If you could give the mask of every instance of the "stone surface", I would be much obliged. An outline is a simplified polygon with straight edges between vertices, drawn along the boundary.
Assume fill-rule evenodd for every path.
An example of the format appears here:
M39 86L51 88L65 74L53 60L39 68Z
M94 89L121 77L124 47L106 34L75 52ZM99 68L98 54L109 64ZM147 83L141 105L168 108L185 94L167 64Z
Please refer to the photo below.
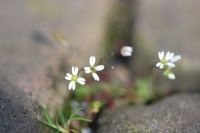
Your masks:
M16 87L12 86L5 78L0 78L1 82L0 87L0 130L1 133L38 133L42 131L40 127L41 127L38 120L39 120L39 115L37 109L37 105L29 99L27 98L25 93L16 90Z
M154 105L135 107L130 107L119 109L115 112L111 112L105 111L99 121L100 125L99 133L155 133L161 133L159 132L166 133L196 133L200 132L200 104L199 102L200 98L200 94L194 94L179 94L168 97L157 103L152 104Z
M200 17L199 13L200 9L199 7L200 1L196 0L185 1L179 0L139 0L137 10L137 18L134 23L135 39L135 57L132 66L136 68L135 72L144 73L147 71L147 67L158 60L157 53L158 51L162 50L166 51L170 50L176 54L182 55L182 60L177 63L178 68L174 69L176 70L177 78L174 88L185 90L190 90L191 88L199 90L198 84L199 84L197 79L200 74L200 64L199 60L200 54L199 50L200 48L199 41L200 43L200 29L199 25L200 21ZM184 83L184 85L181 84Z

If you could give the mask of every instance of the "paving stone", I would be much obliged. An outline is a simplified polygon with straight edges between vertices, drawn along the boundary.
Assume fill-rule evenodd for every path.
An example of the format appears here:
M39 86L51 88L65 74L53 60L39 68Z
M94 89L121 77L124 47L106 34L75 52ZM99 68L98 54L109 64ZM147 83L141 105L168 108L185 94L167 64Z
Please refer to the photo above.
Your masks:
M100 125L99 133L161 133L159 132L166 133L196 133L200 132L200 105L199 101L200 97L200 94L188 94L179 94L168 97L158 102L148 106L130 107L121 108L116 110L116 112L106 111L102 114L102 116L99 121Z

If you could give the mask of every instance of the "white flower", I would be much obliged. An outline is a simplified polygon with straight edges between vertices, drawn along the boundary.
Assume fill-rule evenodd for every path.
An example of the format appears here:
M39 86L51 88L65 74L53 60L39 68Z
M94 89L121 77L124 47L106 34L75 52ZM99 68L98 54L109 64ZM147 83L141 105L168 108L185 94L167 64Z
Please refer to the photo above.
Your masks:
M103 70L104 69L104 65L101 65L95 66L95 62L96 60L95 56L91 56L89 60L90 67L84 67L85 74L86 73L92 73L92 75L94 79L94 80L99 81L99 77L96 72L99 71Z
M124 46L120 49L122 50L120 51L122 56L126 57L131 56L132 56L133 48L129 46Z
M158 56L160 60L156 65L156 67L157 67L161 69L163 69L165 66L169 66L167 67L171 68L175 67L175 64L174 63L181 59L181 56L179 55L174 56L174 53L168 51L165 56L165 52L163 51L160 52L158 52Z
M75 90L76 85L76 81L77 82L82 85L84 85L86 80L83 78L78 76L78 67L74 67L73 65L72 70L72 74L68 73L66 74L65 78L66 80L70 80L69 86L69 90Z

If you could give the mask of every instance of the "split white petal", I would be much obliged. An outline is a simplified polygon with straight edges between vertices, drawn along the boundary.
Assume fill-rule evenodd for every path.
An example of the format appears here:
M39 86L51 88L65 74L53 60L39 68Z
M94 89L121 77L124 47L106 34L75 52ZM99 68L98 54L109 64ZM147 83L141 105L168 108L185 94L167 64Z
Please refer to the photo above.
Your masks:
M99 81L99 77L96 73L92 73L94 80Z
M171 58L173 58L174 55L175 54L168 51L166 54L165 58L168 62Z
M100 71L104 69L104 65L98 65L100 66L96 66L95 70L96 68L96 71Z
M75 90L75 81L70 81L69 86L69 90Z
M72 69L72 73L73 75L77 75L78 73L78 67L74 67L73 65Z
M172 68L176 66L174 65L176 64L169 62L166 64L170 67L168 68Z
M161 63L159 61L156 65L156 67L160 68L158 69L163 69L164 67L165 66Z
M79 74L78 73L78 67L75 67L75 75Z
M165 56L166 61L170 55L170 52L168 50Z
M67 73L65 77L66 80L71 80L72 79L72 75L68 73Z
M172 62L176 62L180 60L181 58L181 56L179 55L174 56L172 59L169 60Z
M161 63L159 68L162 69L164 68L164 65L162 64Z
M94 66L96 60L95 56L91 56L89 60L90 66Z
M84 67L85 74L86 73L90 73L91 71L90 67Z
M78 83L82 85L84 85L86 80L83 78L79 77L77 80Z
M75 72L75 67L73 65L72 67L72 72L73 76Z
M158 52L159 59L162 60L164 57L164 51L160 51L162 52Z
M171 53L168 58L168 60L172 59L174 57L174 53Z
M159 62L157 64L156 62L156 67L158 67L162 64Z

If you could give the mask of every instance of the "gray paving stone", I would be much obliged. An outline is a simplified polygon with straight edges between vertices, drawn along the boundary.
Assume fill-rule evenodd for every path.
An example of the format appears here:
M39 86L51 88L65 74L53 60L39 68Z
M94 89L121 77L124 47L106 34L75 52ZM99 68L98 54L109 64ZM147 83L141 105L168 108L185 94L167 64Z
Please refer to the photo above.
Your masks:
M161 133L159 132L166 133L196 133L200 132L200 105L199 101L200 97L200 94L178 94L166 98L161 101L151 105L147 106L134 107L130 107L119 109L114 112L105 111L99 121L100 125L99 133Z

